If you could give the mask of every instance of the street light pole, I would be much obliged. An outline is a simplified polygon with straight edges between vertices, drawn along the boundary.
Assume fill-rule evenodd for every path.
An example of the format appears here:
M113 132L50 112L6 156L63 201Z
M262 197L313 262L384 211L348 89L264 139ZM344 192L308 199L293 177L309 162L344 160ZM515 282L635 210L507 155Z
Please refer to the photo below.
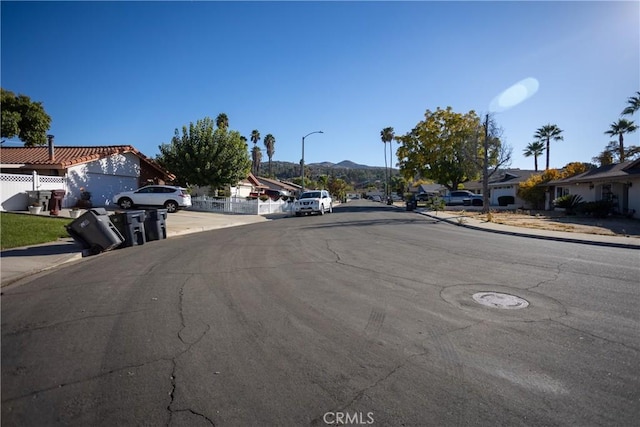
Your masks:
M302 137L302 149L301 170L301 193L304 192L304 144L305 138L309 136L310 135L318 133L323 133L323 131L314 131Z

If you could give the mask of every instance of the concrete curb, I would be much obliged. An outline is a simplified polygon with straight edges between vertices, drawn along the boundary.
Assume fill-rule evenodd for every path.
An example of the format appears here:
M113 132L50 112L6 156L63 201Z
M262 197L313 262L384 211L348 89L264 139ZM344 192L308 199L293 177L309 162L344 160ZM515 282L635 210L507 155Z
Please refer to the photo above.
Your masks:
M640 243L636 244L608 241L601 241L590 239L573 238L566 236L517 231L496 229L464 223L458 222L458 219L467 217L462 216L450 217L446 218L437 216L424 211L414 211L417 213L439 221L466 228L498 234L539 239L542 240L559 241L563 242L585 244L597 246L611 247L640 250ZM622 239L623 237L610 236ZM554 232L545 232L549 234Z

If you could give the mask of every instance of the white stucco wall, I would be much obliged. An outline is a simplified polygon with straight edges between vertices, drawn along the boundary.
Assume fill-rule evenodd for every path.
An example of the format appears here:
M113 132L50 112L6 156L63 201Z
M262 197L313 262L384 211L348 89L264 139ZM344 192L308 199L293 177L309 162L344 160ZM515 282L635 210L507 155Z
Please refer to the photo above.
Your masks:
M629 210L635 210L633 217L637 219L640 218L640 176L639 178L631 181L631 187L628 188L629 194Z
M139 158L134 153L125 153L71 167L67 171L69 196L79 199L83 188L91 193L91 202L93 206L107 206L112 204L111 199L118 192L137 189L140 170Z

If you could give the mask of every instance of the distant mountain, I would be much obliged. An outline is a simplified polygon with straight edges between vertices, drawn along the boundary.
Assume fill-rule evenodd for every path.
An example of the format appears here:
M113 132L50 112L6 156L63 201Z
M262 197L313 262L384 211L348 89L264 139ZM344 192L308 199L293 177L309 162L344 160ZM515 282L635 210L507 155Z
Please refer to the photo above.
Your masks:
M329 162L315 163L308 165L311 166L322 167L326 168L328 167L333 168L356 169L379 169L382 167L376 167L358 164L349 160L344 160L336 164Z
M377 183L384 182L385 174L385 168L358 164L348 160L344 160L339 163L325 162L305 164L309 175L316 180L319 176L328 175L343 179L350 184L357 188L364 187L370 183ZM285 180L300 177L300 165L292 162L276 161L272 161L272 172L276 178ZM268 174L268 162L261 162L260 174ZM395 175L398 173L398 169L393 169Z

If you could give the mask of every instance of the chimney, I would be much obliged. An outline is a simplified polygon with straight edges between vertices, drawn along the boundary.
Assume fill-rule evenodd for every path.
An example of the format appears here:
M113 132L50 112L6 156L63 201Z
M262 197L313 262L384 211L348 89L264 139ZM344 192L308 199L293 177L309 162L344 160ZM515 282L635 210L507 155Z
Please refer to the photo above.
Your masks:
M55 160L54 145L54 135L47 135L48 142L48 146L49 160L51 161Z

